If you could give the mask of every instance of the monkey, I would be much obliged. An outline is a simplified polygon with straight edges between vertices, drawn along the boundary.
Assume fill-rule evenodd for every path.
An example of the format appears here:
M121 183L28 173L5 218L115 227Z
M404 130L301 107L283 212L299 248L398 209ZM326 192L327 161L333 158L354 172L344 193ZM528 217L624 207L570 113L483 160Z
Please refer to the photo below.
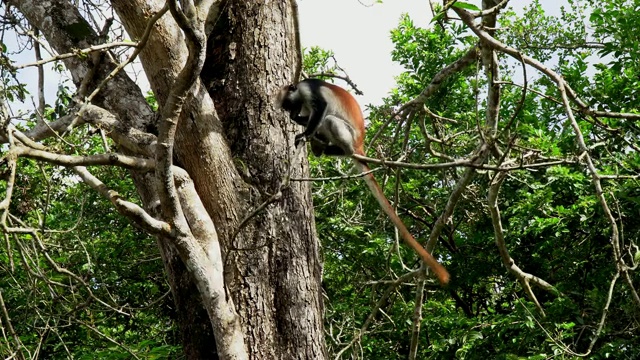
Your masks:
M307 127L309 119L309 111L303 107L303 103L299 102L298 104L288 103L286 105L282 102L290 101L284 98L287 91L295 91L297 87L290 85L281 89L281 93L278 98L283 100L278 100L279 104L284 110L285 106L289 112L290 110L290 119L300 125ZM317 133L309 138L313 154L316 156L327 155L339 155L344 153L341 148L334 146L329 146L328 139L323 134ZM295 142L296 147L302 142L302 135L297 135Z
M296 147L308 140L315 156L351 156L355 154L365 156L364 149L364 140L365 130L363 113L356 99L348 92L339 86L317 79L306 79L296 84L291 84L281 88L276 99L276 105L290 114L290 119L300 125L305 126L305 130L301 133L296 135L295 142ZM408 230L391 205L366 163L357 159L353 159L357 169L363 173L367 173L364 177L365 182L383 210L389 217L400 233L403 239L421 258L424 262L434 273L442 286L446 285L449 281L450 276L446 269L423 247L418 243Z

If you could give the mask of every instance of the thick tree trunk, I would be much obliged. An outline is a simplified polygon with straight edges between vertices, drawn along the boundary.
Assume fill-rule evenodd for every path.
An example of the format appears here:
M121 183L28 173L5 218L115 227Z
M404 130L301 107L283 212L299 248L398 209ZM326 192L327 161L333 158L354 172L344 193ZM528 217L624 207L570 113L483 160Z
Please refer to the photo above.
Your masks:
M282 189L282 197L251 218L231 242L241 220L277 192L289 170L294 178L307 174L306 161L290 164L295 153L292 145L293 127L282 113L273 107L272 95L278 87L288 82L295 66L295 47L291 7L289 3L262 1L239 1L220 4L222 11L210 38L209 58L202 75L206 83L213 84L210 91L224 127L224 134L215 116L201 110L209 106L209 98L205 94L187 103L200 105L182 116L176 143L179 162L189 171L222 239L226 256L225 280L240 313L251 356L258 359L271 358L320 359L324 357L320 284L321 270L312 212L309 184L297 183ZM180 35L172 32L171 20L162 18L159 23L160 35L152 38L141 56L153 89L160 101L165 98L171 81L165 79L168 69L178 70L184 53ZM113 0L113 4L128 30L134 36L141 36L140 12L149 14L160 8L161 2L136 1L134 6L128 1ZM195 317L193 299L187 293L175 292L184 311ZM167 257L168 267L172 272L181 269L173 263L180 259ZM191 327L183 327L183 337L187 341L193 336ZM195 348L207 343L200 340L189 345ZM223 148L228 143L233 155ZM185 279L177 274L173 274L172 279Z
M208 67L203 75L210 87L206 88L198 81L192 89L182 110L175 141L177 164L185 169L215 227L208 238L195 234L205 255L216 248L219 235L225 262L225 284L241 318L241 329L252 359L321 359L325 357L322 320L321 268L308 183L282 184L286 176L301 177L308 174L305 156L294 159L293 126L283 113L274 108L271 96L279 86L289 82L296 63L291 5L288 1L232 1L220 4L213 14L222 9L210 37ZM158 237L175 300L187 358L216 358L212 321L217 335L222 325L204 307L199 291L203 291L202 281L196 288L194 278L184 265L171 238ZM47 39L58 52L63 53L94 45L99 39L69 0L12 1L33 24L40 24ZM182 33L168 12L155 25L151 37L140 55L143 66L160 105L164 105L176 76L185 62L187 51ZM120 73L100 91L94 102L115 114L121 126L110 134L126 138L130 129L147 130L154 117L138 88L124 72ZM151 16L165 4L164 0L112 0L113 6L132 39L139 39ZM100 82L115 65L107 61L92 63L88 58L71 58L64 61L78 87L94 65L98 67L93 84ZM133 173L145 208L157 212L154 173ZM268 199L272 200L240 227L241 221ZM221 300L208 294L204 305ZM210 271L216 267L209 264L194 264ZM136 156L151 157L148 148ZM180 198L186 214L188 198ZM78 24L86 27L87 31L77 34ZM190 223L191 231L204 226Z
M203 73L210 83L227 84L212 91L217 112L221 114L225 133L210 108L211 100L196 88L194 100L181 120L176 141L178 157L193 179L222 239L226 255L225 272L227 285L240 313L251 356L255 358L301 358L320 359L324 357L320 284L321 271L311 203L309 184L297 183L282 189L283 196L248 221L230 243L242 219L279 191L288 170L294 177L307 174L306 161L293 164L289 169L294 153L292 145L293 127L281 113L274 109L271 96L279 86L289 81L295 61L291 7L289 3L262 1L224 2L211 37L209 54L213 54ZM141 55L153 89L161 101L166 95L170 84L165 73L178 70L184 51L179 35L172 32L171 20L162 18L160 37L151 39L149 46ZM142 1L126 2L114 0L113 4L131 35L141 36L140 14L157 10L161 5ZM187 294L178 294L189 307L183 317L197 316ZM231 146L232 156L228 151L224 144ZM191 347L208 346L209 342ZM180 268L169 265L170 270Z
M293 28L292 7L289 1L251 0L230 0L221 5L222 12L209 39L208 56L202 75L216 106L234 157L247 186L252 190L249 209L254 208L278 191L287 172L291 169L293 178L308 172L306 159L296 158L293 143L294 127L281 112L274 108L273 96L280 86L290 83L296 63L295 33ZM291 186L282 190L283 196L252 219L242 231L232 246L243 250L228 252L228 263L232 264L230 288L246 328L250 350L257 359L321 359L325 357L322 320L321 271L310 196L310 184L294 182Z
M188 170L205 205L214 220L224 246L226 283L241 316L245 337L251 357L261 359L271 358L320 359L324 357L320 284L321 271L308 183L299 183L280 189L283 179L290 170L293 177L307 174L306 162L290 164L294 155L292 144L293 127L281 113L273 108L271 96L279 86L288 82L295 64L295 52L290 4L283 2L255 1L234 1L220 4L222 11L210 38L209 60L202 75L210 85L229 84L220 89L216 86L210 90L225 133L209 107L211 103L206 94L187 102L194 105L182 117L176 140L176 149L180 163ZM165 24L162 39L151 43L142 55L144 66L158 99L162 100L170 84L163 75L170 69L179 69L183 52L179 36L171 32L171 24ZM206 351L207 343L193 334L193 324L202 320L188 316L199 316L190 292L176 291L177 303L183 303L183 318L190 325L183 327L184 338L195 355ZM242 219L281 189L284 196L250 219L231 243ZM130 12L145 8L143 0L136 6L113 1L117 10L124 8ZM169 271L180 271L178 257L167 258ZM128 25L135 18L122 11L120 15ZM157 47L164 47L165 61L159 56ZM173 273L171 279L185 279L182 275ZM173 286L188 289L187 285L180 283Z

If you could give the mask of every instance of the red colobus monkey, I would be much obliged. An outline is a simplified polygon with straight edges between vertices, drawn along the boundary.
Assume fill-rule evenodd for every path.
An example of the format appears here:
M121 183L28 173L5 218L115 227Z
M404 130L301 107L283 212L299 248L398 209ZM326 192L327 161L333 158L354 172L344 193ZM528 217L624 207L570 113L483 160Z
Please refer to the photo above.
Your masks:
M280 91L277 98L278 105L290 113L290 118L297 123L306 127L303 133L296 135L295 141L296 145L308 139L311 144L313 155L348 156L355 154L364 156L364 118L359 105L353 96L341 87L316 79L306 79L295 85L284 86ZM373 175L369 173L363 178L384 212L388 215L407 244L416 252L435 274L442 285L448 284L449 276L447 271L425 248L420 245L410 233L385 196ZM360 172L367 172L371 169L364 162L354 159L355 165Z

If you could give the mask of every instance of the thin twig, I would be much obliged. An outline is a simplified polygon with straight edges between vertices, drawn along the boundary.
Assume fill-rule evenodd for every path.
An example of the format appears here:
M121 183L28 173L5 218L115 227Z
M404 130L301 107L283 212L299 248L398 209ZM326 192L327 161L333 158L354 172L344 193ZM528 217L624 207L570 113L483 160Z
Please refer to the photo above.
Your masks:
M81 166L104 165L114 165L130 169L134 169L144 171L152 171L155 167L155 161L151 159L139 158L116 153L106 154L100 154L81 156L66 155L29 148L22 146L15 146L9 152L10 155L18 157L25 157L45 161L53 164L65 166Z
M415 277L425 270L421 268L405 274L396 279L394 282L389 285L383 294L373 307L369 315L361 327L350 342L337 353L334 359L339 360L342 354L359 341L365 333L366 330L375 318L377 314L384 305L391 294L399 285Z
M85 183L111 201L119 212L133 221L151 234L155 234L172 237L172 233L170 225L164 222L155 219L137 204L123 200L119 194L115 191L110 189L103 183L89 172L85 167L80 166L76 166L72 168L82 179Z
M417 358L417 354L419 342L420 329L423 317L422 316L422 309L424 304L425 279L422 278L418 280L415 291L416 292L414 302L414 309L412 321L411 335L411 339L408 360L414 360Z
M127 352L136 359L140 359L130 348L121 343L117 341L105 334L100 331L96 328L92 326L85 322L78 320L76 320L78 323L88 328L103 338L117 346L121 348Z
M115 77L122 69L135 60L146 45L147 42L156 22L169 10L168 2L164 7L151 17L147 24L144 32L140 40L132 53L128 58L113 69L84 101L83 105L76 115L69 126L69 129L74 127L83 114L85 110L86 105L90 103L93 99L109 81Z
M56 61L59 61L67 58L76 57L82 57L87 55L93 52L104 51L116 47L139 47L141 44L141 42L112 42L112 43L96 45L69 53L61 54L55 56L47 59L41 59L34 62L24 64L15 66L12 68L17 70L29 67L40 67L45 64Z
M290 181L312 181L312 182L345 180L361 178L367 176L367 175L377 171L382 170L382 168L376 168L368 171L359 173L354 175L347 175L331 177L313 178L291 178Z

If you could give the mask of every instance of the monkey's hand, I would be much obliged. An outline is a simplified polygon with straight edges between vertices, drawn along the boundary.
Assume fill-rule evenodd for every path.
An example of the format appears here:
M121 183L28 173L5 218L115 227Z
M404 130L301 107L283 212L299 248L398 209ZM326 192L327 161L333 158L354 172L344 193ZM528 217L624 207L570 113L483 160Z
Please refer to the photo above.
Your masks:
M295 109L290 112L290 119L296 123L303 126L307 126L309 120L309 116L308 115L304 116L300 116L300 113L301 109Z
M296 148L303 144L307 141L307 137L304 133L300 133L295 136L295 141L294 143Z

